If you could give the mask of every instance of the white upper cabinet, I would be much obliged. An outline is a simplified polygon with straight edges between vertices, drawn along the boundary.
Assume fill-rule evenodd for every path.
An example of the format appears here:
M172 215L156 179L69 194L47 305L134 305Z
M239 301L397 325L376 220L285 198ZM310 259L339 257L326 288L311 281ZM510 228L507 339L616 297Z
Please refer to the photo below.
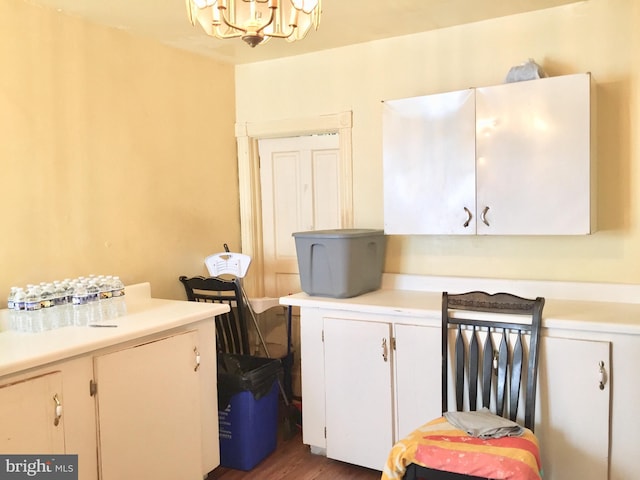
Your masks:
M589 74L577 74L384 102L383 137L385 211L385 232L391 234L561 235L588 234L595 230L594 175L592 152L591 78Z
M476 89L476 134L477 213L481 217L477 225L477 234L515 234L534 235L557 234L589 234L592 230L591 205L590 118L590 74L578 74Z
M475 101L474 89L388 101L383 103L383 134L384 230L388 234L475 234L474 220L475 214ZM464 226L470 218L470 223Z

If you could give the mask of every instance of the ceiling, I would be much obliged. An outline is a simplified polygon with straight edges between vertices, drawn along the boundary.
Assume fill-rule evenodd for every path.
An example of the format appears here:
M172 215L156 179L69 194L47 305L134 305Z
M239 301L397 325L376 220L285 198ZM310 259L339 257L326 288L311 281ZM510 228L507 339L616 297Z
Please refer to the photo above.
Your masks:
M89 21L130 32L131 34L149 37L165 44L223 61L236 64L247 63L301 54L380 39L426 31L573 3L577 0L322 0L322 16L319 30L310 32L304 40L292 43L273 38L266 44L251 48L240 39L219 40L208 36L198 27L192 26L188 20L184 0L25 0L42 7L55 9L64 14L83 17Z

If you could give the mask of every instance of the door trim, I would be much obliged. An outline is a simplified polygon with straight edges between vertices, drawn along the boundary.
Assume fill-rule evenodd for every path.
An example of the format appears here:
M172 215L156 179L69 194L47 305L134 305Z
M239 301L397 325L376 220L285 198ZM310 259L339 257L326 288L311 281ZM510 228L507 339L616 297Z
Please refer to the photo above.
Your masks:
M241 240L241 252L252 257L252 267L244 283L245 289L255 297L264 297L262 229L262 220L258 140L264 138L288 137L321 133L339 133L340 167L339 176L340 188L340 215L342 228L351 228L353 224L352 126L352 111L322 116L235 124L238 159Z

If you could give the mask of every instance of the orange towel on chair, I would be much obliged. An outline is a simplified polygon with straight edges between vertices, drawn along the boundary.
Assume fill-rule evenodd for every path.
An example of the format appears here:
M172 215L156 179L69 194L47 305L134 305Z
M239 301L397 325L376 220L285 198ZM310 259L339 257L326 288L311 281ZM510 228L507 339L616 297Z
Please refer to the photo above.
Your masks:
M494 439L484 439L470 436L465 431L455 428L443 416L419 428L393 446L382 474L381 480L401 480L408 465L413 463L430 468L456 473L493 478L497 480L541 480L541 465L537 438L529 429L525 429L521 436L510 436Z

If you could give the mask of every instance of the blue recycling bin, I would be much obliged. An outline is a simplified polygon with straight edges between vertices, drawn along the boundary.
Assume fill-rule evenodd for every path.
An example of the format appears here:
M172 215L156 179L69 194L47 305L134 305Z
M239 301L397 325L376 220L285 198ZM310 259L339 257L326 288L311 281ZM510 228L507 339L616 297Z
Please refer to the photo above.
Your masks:
M279 377L283 374L280 360L244 355L218 354L218 402L220 461L222 466L240 470L249 471L275 450L277 443Z

